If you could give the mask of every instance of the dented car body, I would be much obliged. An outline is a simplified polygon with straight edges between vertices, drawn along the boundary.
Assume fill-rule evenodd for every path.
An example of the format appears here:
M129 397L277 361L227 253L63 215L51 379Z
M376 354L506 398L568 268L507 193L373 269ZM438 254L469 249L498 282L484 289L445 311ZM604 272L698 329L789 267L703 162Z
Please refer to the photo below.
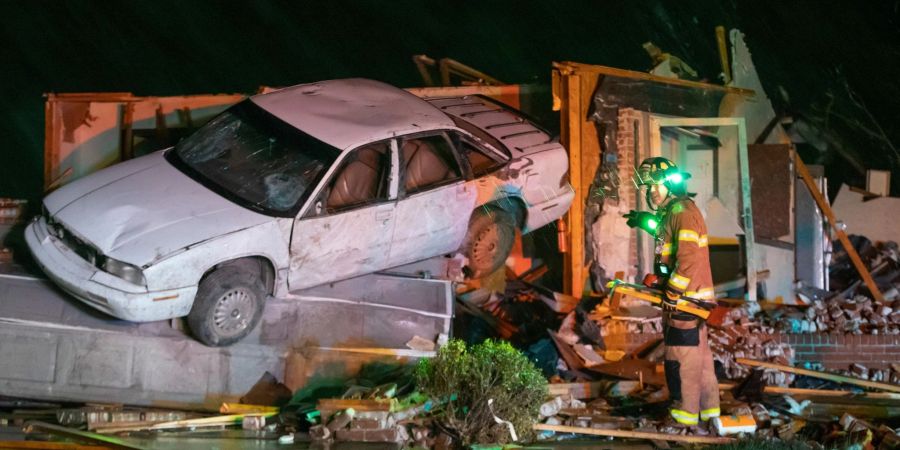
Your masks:
M226 111L174 147L116 165L65 186L44 198L44 213L28 226L25 239L40 265L58 285L92 307L128 321L151 321L189 315L189 322L199 339L209 345L226 345L241 338L255 326L265 298L461 250L473 261L487 258L474 275L496 267L511 245L508 229L513 226L526 233L560 218L574 197L566 176L568 161L564 147L517 112L480 96L424 99L371 79L348 79L300 85L249 98Z

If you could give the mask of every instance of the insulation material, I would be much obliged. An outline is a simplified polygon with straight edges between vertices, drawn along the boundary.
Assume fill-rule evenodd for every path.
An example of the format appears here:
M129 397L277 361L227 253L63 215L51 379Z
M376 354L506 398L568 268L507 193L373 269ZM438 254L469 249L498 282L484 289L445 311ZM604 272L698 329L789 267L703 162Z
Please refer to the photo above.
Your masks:
M625 271L625 275L628 280L633 280L636 275L635 268L628 263L635 246L631 239L631 229L627 226L626 221L622 216L629 211L627 204L623 202L616 203L611 201L604 202L603 212L596 222L592 225L591 242L596 261L608 276L620 271Z
M846 233L851 234L862 235L874 242L881 241L889 241L900 242L900 201L899 197L879 197L866 201L864 194L852 191L847 185L842 185L834 202L832 209L838 220L843 222L846 226Z

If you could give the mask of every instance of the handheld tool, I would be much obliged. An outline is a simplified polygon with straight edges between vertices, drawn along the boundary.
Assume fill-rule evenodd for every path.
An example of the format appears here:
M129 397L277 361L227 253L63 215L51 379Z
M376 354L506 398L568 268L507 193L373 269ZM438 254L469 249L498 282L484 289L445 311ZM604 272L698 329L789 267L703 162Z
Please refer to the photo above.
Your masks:
M662 304L665 293L660 290L641 285L627 283L620 280L613 280L607 285L610 289L611 298L614 303L617 303L617 296L626 295L645 300L657 305ZM675 308L679 311L685 312L694 315L703 319L707 319L710 314L710 310L706 309L704 301L690 297L682 296L679 298L692 304L678 304Z

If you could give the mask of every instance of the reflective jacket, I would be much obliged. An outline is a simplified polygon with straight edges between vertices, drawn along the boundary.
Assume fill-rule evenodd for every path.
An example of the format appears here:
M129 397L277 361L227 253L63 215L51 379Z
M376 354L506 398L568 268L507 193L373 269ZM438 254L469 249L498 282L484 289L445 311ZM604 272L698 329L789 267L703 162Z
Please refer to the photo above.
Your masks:
M703 216L693 201L688 198L676 198L666 206L656 240L656 258L657 274L667 278L666 288L686 296L712 303L715 299L709 256L707 229ZM680 314L673 318L681 319Z

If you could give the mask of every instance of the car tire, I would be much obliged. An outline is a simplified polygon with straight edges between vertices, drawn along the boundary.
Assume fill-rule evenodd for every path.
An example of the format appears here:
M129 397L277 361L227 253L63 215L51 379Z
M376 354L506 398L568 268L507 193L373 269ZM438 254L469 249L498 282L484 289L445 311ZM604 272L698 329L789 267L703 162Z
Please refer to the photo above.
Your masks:
M253 330L261 319L266 291L258 273L241 266L225 266L214 270L201 281L191 310L187 317L188 324L194 337L205 345L215 347L227 346L238 342Z
M501 208L478 208L472 215L464 243L461 250L468 260L467 266L465 271L468 277L475 279L482 278L493 273L503 266L512 248L515 239L516 227L515 215L502 209Z

